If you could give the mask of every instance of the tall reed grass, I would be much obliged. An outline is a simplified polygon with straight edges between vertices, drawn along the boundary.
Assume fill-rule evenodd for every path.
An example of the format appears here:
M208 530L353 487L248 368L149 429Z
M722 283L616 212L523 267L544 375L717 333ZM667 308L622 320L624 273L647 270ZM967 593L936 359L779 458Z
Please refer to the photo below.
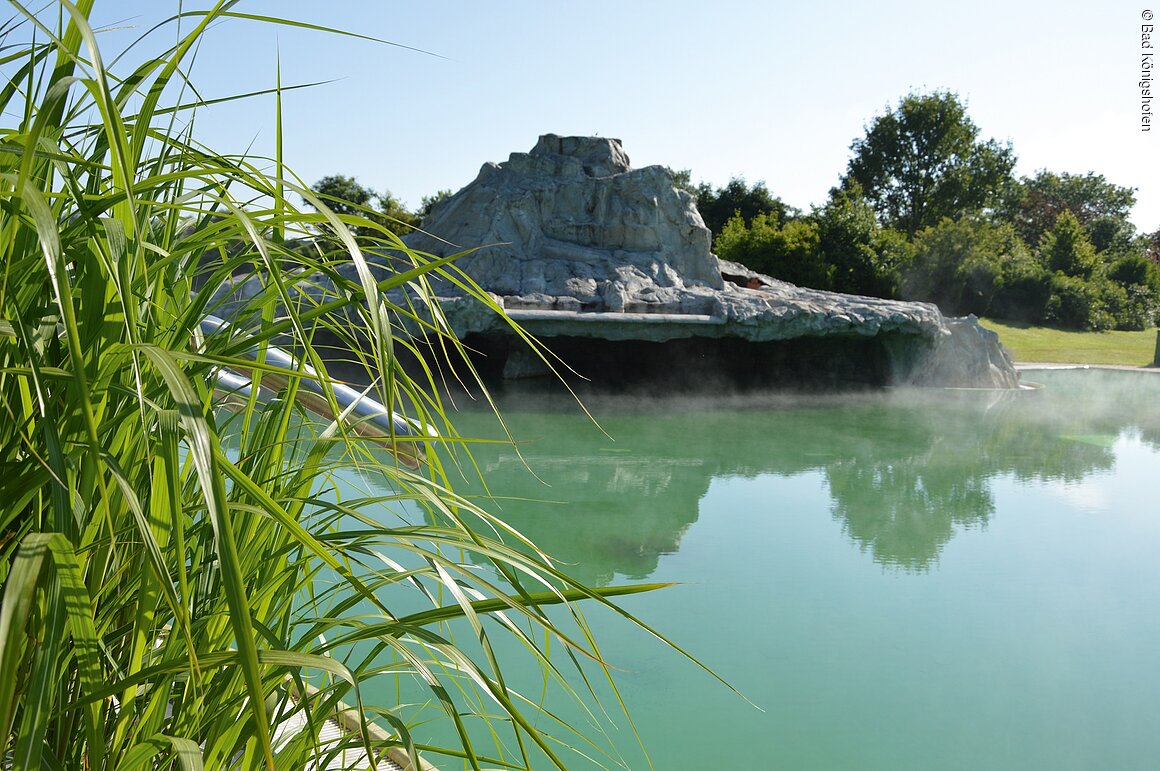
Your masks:
M387 300L386 291L402 286L435 308L427 278L444 275L488 301L450 262L411 251L371 219L335 214L275 159L230 156L199 145L194 130L198 100L187 84L190 55L211 23L244 16L228 1L201 12L182 11L148 35L174 41L161 56L121 54L118 72L107 67L90 22L93 0L60 0L32 11L12 1L13 18L3 26L0 150L0 739L6 769L302 768L354 746L375 757L390 747L445 767L565 768L570 752L617 764L604 739L543 711L538 690L550 684L587 702L599 689L607 667L574 602L588 599L615 609L608 598L650 587L589 588L577 583L485 508L454 493L446 472L456 460L467 463L432 371L407 372L398 361L418 340L398 330L419 328L431 350L454 353L460 344L439 318ZM425 467L412 471L388 452L401 437L366 437L342 420L330 370L316 343L321 334L349 343L377 400L439 430ZM220 285L244 271L260 276L260 289L248 302L250 334L197 334ZM226 410L214 396L215 371L241 368L279 391L263 403L255 393ZM321 726L342 701L391 732L352 731L338 744L319 741ZM511 683L493 643L499 636L539 664L543 682ZM385 277L372 272L352 234L357 227L394 249L397 269ZM333 420L310 417L298 400L304 378L317 379ZM314 371L265 364L262 353L277 341L291 347ZM353 491L335 474L354 468L381 481L364 493ZM327 277L326 291L295 291L310 275ZM342 279L339 264L357 265L359 281ZM290 736L283 729L292 718L306 725Z

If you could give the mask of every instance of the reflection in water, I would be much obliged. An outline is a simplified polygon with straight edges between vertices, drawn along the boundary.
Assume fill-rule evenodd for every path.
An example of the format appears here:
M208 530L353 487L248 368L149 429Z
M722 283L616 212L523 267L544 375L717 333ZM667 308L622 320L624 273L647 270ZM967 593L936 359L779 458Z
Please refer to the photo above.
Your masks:
M522 450L528 467L509 451L475 451L476 458L493 495L515 497L493 504L504 519L567 566L575 577L600 586L609 582L615 573L641 580L655 571L659 555L676 552L685 529L697 519L698 503L707 490L712 474L699 459L657 455L645 446L626 449L619 443L606 449L592 446L611 442L581 418L541 415L529 421L524 415L509 421L516 435L532 439ZM529 465L544 482L533 478Z
M928 570L957 530L986 526L995 509L989 482L997 476L1075 481L1112 465L1111 441L1125 432L1136 432L1154 447L1160 440L1160 416L1154 408L1160 389L1160 377L1131 373L1093 371L1078 373L1034 373L1047 386L1041 390L1002 394L967 391L901 391L792 400L783 396L723 398L711 404L680 398L628 403L624 399L591 397L586 402L613 440L602 433L570 401L509 391L500 402L513 435L519 440L527 467L508 446L482 445L473 452L504 517L526 536L567 564L578 579L605 584L617 574L638 580L654 573L660 555L676 551L687 528L698 519L700 501L715 478L820 473L827 485L834 515L853 542L880 564L916 571ZM500 436L492 416L463 412L456 424L465 436Z
M925 569L953 534L955 527L983 526L993 511L993 503L985 480L977 477L962 478L957 474L925 473L920 465L909 460L891 464L838 464L826 470L834 500L835 515L842 518L846 532L879 562L914 569Z

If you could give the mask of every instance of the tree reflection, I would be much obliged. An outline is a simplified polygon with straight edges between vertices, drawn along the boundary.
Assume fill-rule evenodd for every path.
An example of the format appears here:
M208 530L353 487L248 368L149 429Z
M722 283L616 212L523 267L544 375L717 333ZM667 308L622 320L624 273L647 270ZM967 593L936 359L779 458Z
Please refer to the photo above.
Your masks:
M628 405L624 399L590 398L588 404L616 440L611 440L574 408L520 397L524 404L510 404L505 415L528 466L509 447L483 445L475 454L502 516L531 540L567 564L575 576L600 585L619 575L640 580L655 572L660 556L677 550L685 532L699 517L700 502L715 477L787 476L820 471L827 482L833 513L852 542L882 565L914 571L928 570L957 531L985 527L996 512L990 484L994 478L1078 480L1115 463L1111 443L1124 432L1136 432L1155 447L1160 434L1160 414L1152 408L1160 394L1160 378L1128 373L1043 373L1048 388L1001 397L993 392L911 391L791 400L784 396L719 398L711 405L676 398ZM467 434L496 434L487 415L465 414L458 427Z
M963 475L945 470L931 471L911 460L888 463L861 463L855 460L835 464L826 470L834 503L834 514L843 521L846 533L878 562L915 570L926 569L958 528L985 525L995 508L985 478Z
M1091 414L1079 416L1074 408L1061 412L1058 396L1042 393L1001 394L940 392L917 392L890 402L882 409L865 412L861 421L848 428L858 439L850 456L825 467L836 516L851 539L879 563L917 571L929 569L956 531L985 526L995 512L990 480L1008 473L1018 479L1060 479L1075 482L1091 472L1112 467L1114 456L1106 442L1076 440L1077 433L1114 430L1108 423L1093 423ZM904 423L909 431L902 440L884 441L881 437L900 437L898 423ZM1105 436L1115 438L1119 430Z

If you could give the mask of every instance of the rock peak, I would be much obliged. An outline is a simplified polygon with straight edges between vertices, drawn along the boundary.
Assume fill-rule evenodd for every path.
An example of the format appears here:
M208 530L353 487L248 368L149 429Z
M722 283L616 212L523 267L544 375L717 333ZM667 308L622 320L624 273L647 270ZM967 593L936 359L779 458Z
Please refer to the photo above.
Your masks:
M658 165L633 170L619 140L605 137L564 137L545 133L530 151L512 153L507 163L485 163L477 179L430 211L421 231L404 238L412 248L444 256L462 248L479 247L456 263L483 288L505 299L506 307L529 306L601 311L708 313L711 297L681 294L689 286L723 289L723 280L710 248L711 238L689 194L676 190L670 173Z
M539 137L538 141L528 155L535 157L561 156L577 159L581 164L586 175L593 177L606 177L630 171L631 167L629 159L619 139L599 137L571 136L561 136L554 134L544 134Z

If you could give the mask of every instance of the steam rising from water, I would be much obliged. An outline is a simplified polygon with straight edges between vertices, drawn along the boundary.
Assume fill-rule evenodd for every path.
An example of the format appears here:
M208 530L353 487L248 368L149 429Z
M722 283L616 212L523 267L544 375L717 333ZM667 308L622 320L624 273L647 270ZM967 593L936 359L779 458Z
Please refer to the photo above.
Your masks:
M1114 442L1127 435L1154 449L1160 448L1160 376L1094 370L1086 372L1036 372L1041 388L1018 391L922 389L867 390L855 393L735 392L723 394L588 394L583 400L607 435L586 419L573 399L559 390L508 388L498 398L534 477L510 451L483 449L478 456L492 491L533 500L525 506L504 504L503 515L550 552L556 549L588 579L606 582L615 573L642 578L654 570L661 555L678 550L684 532L699 518L699 503L715 479L820 474L831 498L831 512L849 538L877 562L910 571L928 571L956 532L987 525L995 513L993 481L1001 476L1071 485L1114 466ZM533 501L565 500L564 508L585 513L567 517L567 534L555 532L553 508ZM486 415L466 415L459 425L467 433L497 436Z

